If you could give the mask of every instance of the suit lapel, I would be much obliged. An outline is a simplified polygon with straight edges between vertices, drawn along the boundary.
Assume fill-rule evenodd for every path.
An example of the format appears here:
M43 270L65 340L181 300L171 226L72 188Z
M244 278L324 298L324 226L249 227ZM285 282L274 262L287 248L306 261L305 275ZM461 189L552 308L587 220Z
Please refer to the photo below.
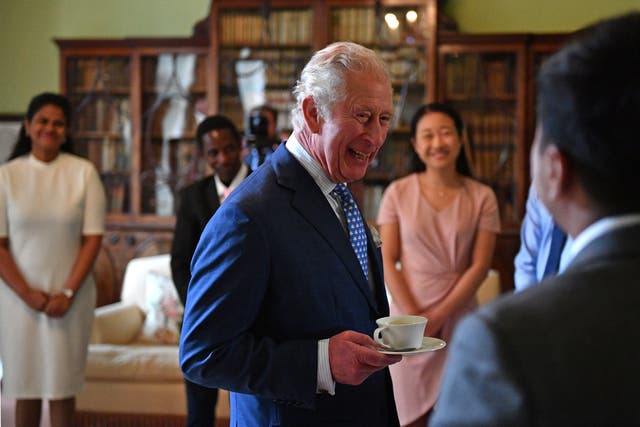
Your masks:
M283 144L272 156L274 167L279 184L292 190L292 205L318 232L327 242L347 269L358 287L370 305L378 313L380 308L374 299L368 283L349 240L340 222L318 186L310 175L286 149ZM380 280L379 267L378 261L371 257L372 237L367 229L368 251L376 272L374 282ZM379 286L375 286L378 291Z
M213 176L209 176L207 180L205 187L205 202L210 213L212 214L219 208L220 204L219 199L217 193L217 189L215 184L215 180Z

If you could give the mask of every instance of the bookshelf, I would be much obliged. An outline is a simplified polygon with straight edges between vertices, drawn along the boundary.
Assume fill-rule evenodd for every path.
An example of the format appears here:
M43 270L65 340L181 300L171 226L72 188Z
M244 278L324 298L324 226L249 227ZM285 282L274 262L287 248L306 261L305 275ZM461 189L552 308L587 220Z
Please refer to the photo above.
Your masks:
M209 55L207 38L192 37L175 39L56 39L60 51L61 91L69 97L73 106L72 135L76 151L91 160L99 171L107 196L107 227L96 269L111 282L102 284L108 295L99 295L101 305L119 299L120 286L126 264L131 258L168 252L172 238L175 195L180 188L203 175L206 170L195 154L195 131L198 115L207 115L210 85L208 76Z
M492 185L498 195L505 230L499 239L495 260L506 288L510 287L513 256L519 244L518 231L529 181L528 154L535 123L533 74L538 63L557 48L565 37L520 34L474 35L438 31L438 0L219 0L211 2L209 15L194 26L193 36L184 38L56 39L60 52L61 92L69 95L75 108L73 137L80 153L93 161L100 172L109 198L107 229L101 257L115 266L113 294L116 298L126 262L132 257L167 252L173 236L175 194L180 188L208 172L194 152L195 125L201 115L220 113L229 116L240 128L244 128L244 112L250 103L272 103L279 111L278 129L290 131L291 90L300 72L313 52L337 40L353 40L376 50L389 65L394 89L395 121L392 131L364 180L351 186L369 222L376 219L381 193L391 181L411 172L411 150L408 125L413 112L423 103L437 100L449 102L460 109L469 128L472 158L477 177Z
M433 72L430 68L432 59L431 50L436 46L430 42L435 41L436 27L435 16L430 15L430 2L388 2L384 4L352 4L336 1L328 5L329 27L329 42L341 40L351 40L373 49L387 63L394 91L394 122L384 145L369 168L363 181L350 185L362 208L365 218L370 222L375 222L383 191L390 182L411 172L412 163L409 126L412 113L429 98L430 92L428 87L429 77Z
M212 47L213 55L218 58L218 98L216 104L217 111L229 117L241 128L245 127L245 118L251 108L263 104L269 104L278 110L277 128L284 132L290 131L290 117L289 112L293 103L291 89L306 62L313 52L313 8L311 4L291 2L270 6L264 6L263 2L244 2L240 5L236 2L219 2L218 6L212 5L212 27L218 29L213 36Z
M524 140L525 94L525 58L524 43L518 43L511 40L511 44L497 43L493 45L486 44L479 46L439 44L439 51L441 84L439 88L439 99L454 106L461 114L466 126L470 160L475 177L491 186L498 197L502 222L506 227L518 225L523 209L523 201L521 197L525 184L523 171L527 168Z
M352 184L352 189L369 221L375 220L382 191L391 180L407 174L410 169L410 148L408 136L408 123L414 110L425 101L431 93L427 88L431 77L429 63L435 63L436 1L411 1L325 0L272 1L267 8L262 1L222 1L212 3L209 27L219 29L211 33L211 58L216 58L214 81L218 81L214 110L232 118L236 124L244 124L245 113L254 105L267 102L278 109L278 130L290 132L290 109L294 101L290 92L299 74L313 52L334 41L347 40L356 42L376 50L389 65L395 93L394 104L397 121L384 146L362 182ZM385 17L392 13L398 21L395 29L386 24Z
M503 230L497 241L493 267L500 271L503 290L513 288L513 260L519 248L519 231L530 183L529 166L529 153L535 129L535 73L544 58L557 50L568 35L495 34L469 35L465 34L441 34L438 41L437 93L438 100L449 103L460 111L467 129L467 150L475 177L492 187L497 194Z
M193 36L182 38L59 39L61 92L69 96L74 106L73 136L78 153L92 160L101 174L108 198L107 230L98 260L98 270L112 269L114 274L100 273L114 283L104 284L109 294L101 297L101 304L117 300L126 263L133 257L168 252L173 235L175 195L180 188L207 173L205 165L195 154L195 128L200 116L217 113L228 115L242 130L244 126L244 114L250 104L267 103L279 109L278 128L285 132L290 130L291 90L300 72L313 52L336 40L354 40L377 50L389 63L394 81L398 122L385 147L364 181L355 185L354 191L366 210L368 218L375 218L382 190L391 180L408 172L409 149L406 125L412 109L433 96L434 73L429 64L435 64L437 0L271 0L219 0L211 3L209 15L194 26ZM383 24L386 13L393 13L398 17L399 27L395 31ZM416 11L416 20L408 21L405 14L411 10Z

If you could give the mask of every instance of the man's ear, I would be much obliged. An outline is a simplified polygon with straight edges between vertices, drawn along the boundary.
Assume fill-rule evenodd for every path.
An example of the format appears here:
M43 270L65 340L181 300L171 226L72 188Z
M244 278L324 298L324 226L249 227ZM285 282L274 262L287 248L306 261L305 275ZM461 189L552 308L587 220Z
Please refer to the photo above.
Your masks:
M547 196L549 199L556 200L565 194L571 183L570 162L566 154L559 150L557 146L553 144L549 144L544 148L543 161L547 162L546 175L547 173Z
M321 128L322 123L322 119L314 101L313 97L307 96L302 102L302 110L305 121L308 127L312 133L319 133Z

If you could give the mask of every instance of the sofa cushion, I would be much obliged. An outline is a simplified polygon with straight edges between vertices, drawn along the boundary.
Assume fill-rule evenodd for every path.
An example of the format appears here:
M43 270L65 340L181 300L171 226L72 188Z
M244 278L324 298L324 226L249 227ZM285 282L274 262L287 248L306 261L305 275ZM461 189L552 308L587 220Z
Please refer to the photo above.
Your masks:
M123 279L121 297L122 301L135 303L144 309L146 298L146 285L145 287L146 276L149 271L154 271L162 273L170 278L171 273L170 266L170 254L164 254L162 255L150 256L131 259L127 264Z
M144 319L144 314L138 306L133 303L117 302L96 309L90 342L95 343L126 344L131 343L138 335Z
M184 309L171 278L167 275L161 272L150 270L145 277L145 292L146 298L143 310L147 313L139 335L138 340L142 342L162 344L178 344Z
M179 367L178 346L172 345L147 345L139 344L123 345L101 344L90 344L86 370L86 377L88 381L94 379L107 379L113 381L146 381L151 382L182 381L183 377Z

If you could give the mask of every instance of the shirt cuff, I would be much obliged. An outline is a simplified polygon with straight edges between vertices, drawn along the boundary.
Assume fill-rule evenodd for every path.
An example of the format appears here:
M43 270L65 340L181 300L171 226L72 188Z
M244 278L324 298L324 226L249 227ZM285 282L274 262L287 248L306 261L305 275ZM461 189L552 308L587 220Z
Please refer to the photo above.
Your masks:
M329 361L329 339L325 339L318 341L318 358L317 381L317 393L327 393L331 395L335 395L335 382L332 376Z

